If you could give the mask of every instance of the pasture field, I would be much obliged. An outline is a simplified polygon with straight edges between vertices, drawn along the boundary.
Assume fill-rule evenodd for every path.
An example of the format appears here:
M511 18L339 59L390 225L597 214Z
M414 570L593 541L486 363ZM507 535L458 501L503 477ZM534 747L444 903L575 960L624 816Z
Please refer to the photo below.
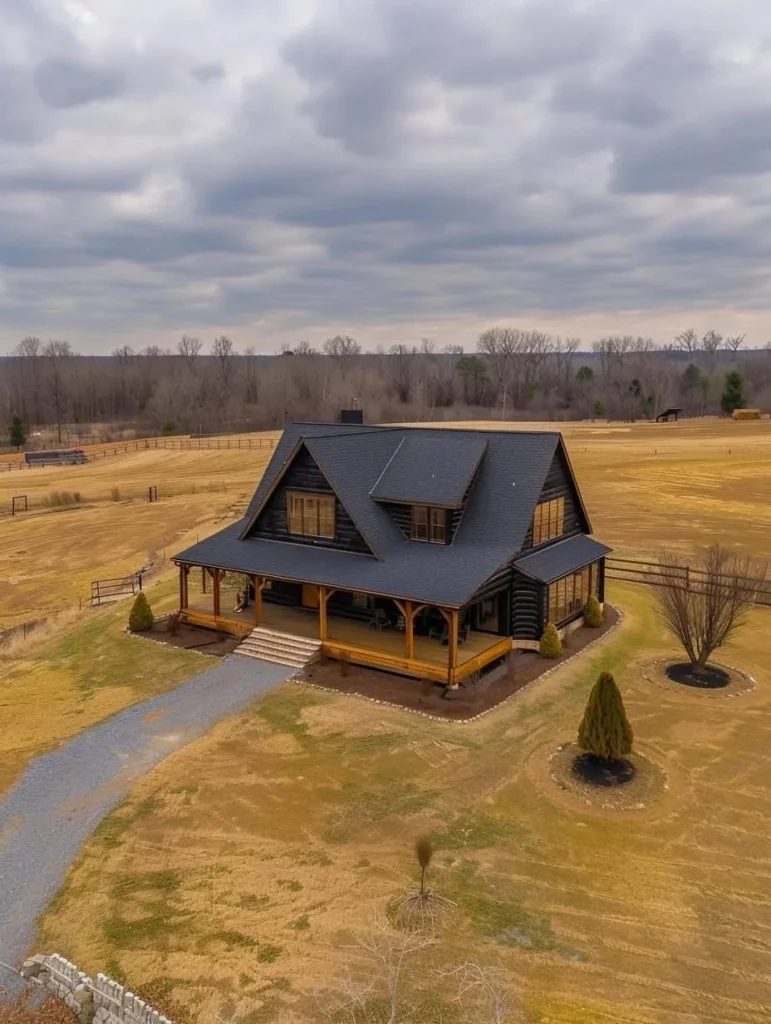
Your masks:
M21 516L0 518L0 631L26 621L37 620L90 598L90 581L132 574L151 559L158 562L220 527L227 507L250 496L272 453L267 449L187 452L160 450L120 455L79 466L49 467L0 474L0 509L10 508L12 495L27 494L30 512ZM45 506L56 496L80 494L80 504ZM147 502L148 486L157 485L159 502Z
M404 981L420 1024L456 1023L453 982L440 972L464 961L498 966L506 971L522 1020L554 1024L761 1024L771 1016L771 880L768 717L771 704L767 611L756 611L741 643L725 656L760 680L756 690L733 700L644 682L638 664L672 648L655 619L647 592L616 584L611 595L627 612L620 630L477 723L462 726L437 723L360 700L287 685L160 764L101 826L85 848L42 924L42 948L60 950L88 970L111 971L170 1009L176 1021L309 1022L322 1019L316 999L348 965L366 969L360 954L351 951L351 931L366 933L391 898L416 884L411 844L421 834L433 835L437 852L429 883L456 904L437 931L438 943L407 967ZM636 735L636 747L667 772L668 788L646 807L626 812L609 811L560 790L551 779L547 755L574 735L590 686L601 668L616 673Z

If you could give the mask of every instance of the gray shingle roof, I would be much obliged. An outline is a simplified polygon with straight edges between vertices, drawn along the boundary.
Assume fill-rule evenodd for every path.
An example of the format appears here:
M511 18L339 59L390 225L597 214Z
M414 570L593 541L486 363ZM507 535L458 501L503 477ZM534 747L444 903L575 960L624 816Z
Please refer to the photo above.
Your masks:
M578 535L546 547L522 558L514 563L514 568L529 577L544 583L550 583L570 573L580 569L608 553L611 549L605 545L586 535Z
M302 581L456 607L462 606L485 581L520 551L559 440L559 434L506 431L444 430L440 428L374 427L333 424L293 424L287 427L254 495L245 518L175 556L180 561ZM408 450L437 453L440 449L448 459L455 450L464 451L464 469L452 484L468 473L472 454L485 445L471 492L452 545L409 542L384 508L369 495L396 451L407 442ZM240 538L300 443L304 442L360 530L375 556L253 537ZM422 439L414 448L412 438Z
M449 507L455 509L461 507L463 499L486 448L487 443L483 433L464 434L430 431L409 433L404 436L369 494L376 500Z

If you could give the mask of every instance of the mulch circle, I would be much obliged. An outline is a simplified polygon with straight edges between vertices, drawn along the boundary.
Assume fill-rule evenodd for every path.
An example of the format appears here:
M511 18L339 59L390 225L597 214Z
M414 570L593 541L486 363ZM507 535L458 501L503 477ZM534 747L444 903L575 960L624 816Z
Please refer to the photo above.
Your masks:
M660 658L645 662L640 669L643 679L679 693L701 693L705 696L714 698L739 696L752 691L755 686L755 680L746 673L734 667L710 663L703 674L694 675L690 663Z
M625 812L644 810L669 789L667 775L663 769L637 750L615 764L608 764L585 753L575 743L565 743L556 749L547 759L552 784L575 804L604 810Z
M701 672L696 673L690 663L685 662L666 666L665 670L667 677L673 681L691 687L706 689L720 689L729 685L731 680L729 672L717 666L707 665Z

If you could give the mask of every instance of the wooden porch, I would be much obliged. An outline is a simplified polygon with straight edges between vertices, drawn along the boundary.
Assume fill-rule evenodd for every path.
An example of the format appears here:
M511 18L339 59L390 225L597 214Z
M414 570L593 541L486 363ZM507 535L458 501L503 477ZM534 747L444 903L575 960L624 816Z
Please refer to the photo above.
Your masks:
M181 566L180 601L182 618L186 622L246 637L256 625L294 635L321 639L323 655L333 659L419 678L431 679L454 686L511 651L513 644L511 638L472 630L464 640L459 635L457 610L438 609L447 622L447 634L444 641L438 636L419 635L414 630L415 617L424 606L408 602L393 602L401 613L404 628L376 628L367 622L336 614L326 606L333 591L320 586L318 607L290 607L263 599L259 578L255 602L241 611L234 611L233 591L214 590L209 580L209 592L188 595L187 575Z

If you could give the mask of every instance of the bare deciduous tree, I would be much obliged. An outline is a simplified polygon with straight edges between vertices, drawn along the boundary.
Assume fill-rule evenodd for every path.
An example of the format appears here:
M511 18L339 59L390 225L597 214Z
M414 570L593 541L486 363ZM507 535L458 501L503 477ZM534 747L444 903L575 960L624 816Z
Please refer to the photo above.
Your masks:
M235 367L234 362L236 353L231 339L223 335L213 340L212 353L216 359L218 368L219 398L220 408L223 419L231 391L231 384Z
M366 934L353 934L352 958L332 988L317 996L318 1005L325 1018L332 1021L349 1020L358 1024L400 1024L414 1018L416 1006L408 1010L403 1007L403 991L408 971L418 954L436 942L432 936L413 931L398 931L392 928L383 919L376 919L371 931ZM386 1006L386 1016L381 1015L383 1000Z
M687 353L692 356L698 352L700 344L697 332L692 328L688 328L674 338L674 347L679 350Z
M736 355L743 344L746 337L745 333L740 335L727 336L725 340L725 346L728 351L731 352L732 361L736 359Z
M47 362L49 371L48 378L48 388L54 410L57 432L58 444L62 444L62 435L61 431L63 412L66 399L63 372L63 362L72 355L70 343L65 341L50 340L43 349L42 353Z
M458 989L456 1000L460 1008L464 1024L508 1024L516 1019L511 1007L510 982L511 972L502 967L484 965L473 962L465 962L457 967L440 972L442 977L451 979L457 983Z
M338 335L325 339L322 347L325 354L334 358L342 359L349 359L354 356L359 355L361 351L361 347L355 339L349 336Z
M184 360L188 370L194 372L196 360L201 351L202 343L198 338L184 334L177 346L177 352Z
M666 627L681 643L696 674L704 670L711 655L732 638L743 623L759 588L764 587L767 569L766 564L749 556L741 556L716 543L708 549L700 561L690 567L674 554L665 551L660 557L661 576L651 577L657 608Z
M518 328L494 327L486 330L479 337L477 345L478 352L485 356L492 367L496 392L499 399L503 396L514 359L518 356L522 349L522 333Z

